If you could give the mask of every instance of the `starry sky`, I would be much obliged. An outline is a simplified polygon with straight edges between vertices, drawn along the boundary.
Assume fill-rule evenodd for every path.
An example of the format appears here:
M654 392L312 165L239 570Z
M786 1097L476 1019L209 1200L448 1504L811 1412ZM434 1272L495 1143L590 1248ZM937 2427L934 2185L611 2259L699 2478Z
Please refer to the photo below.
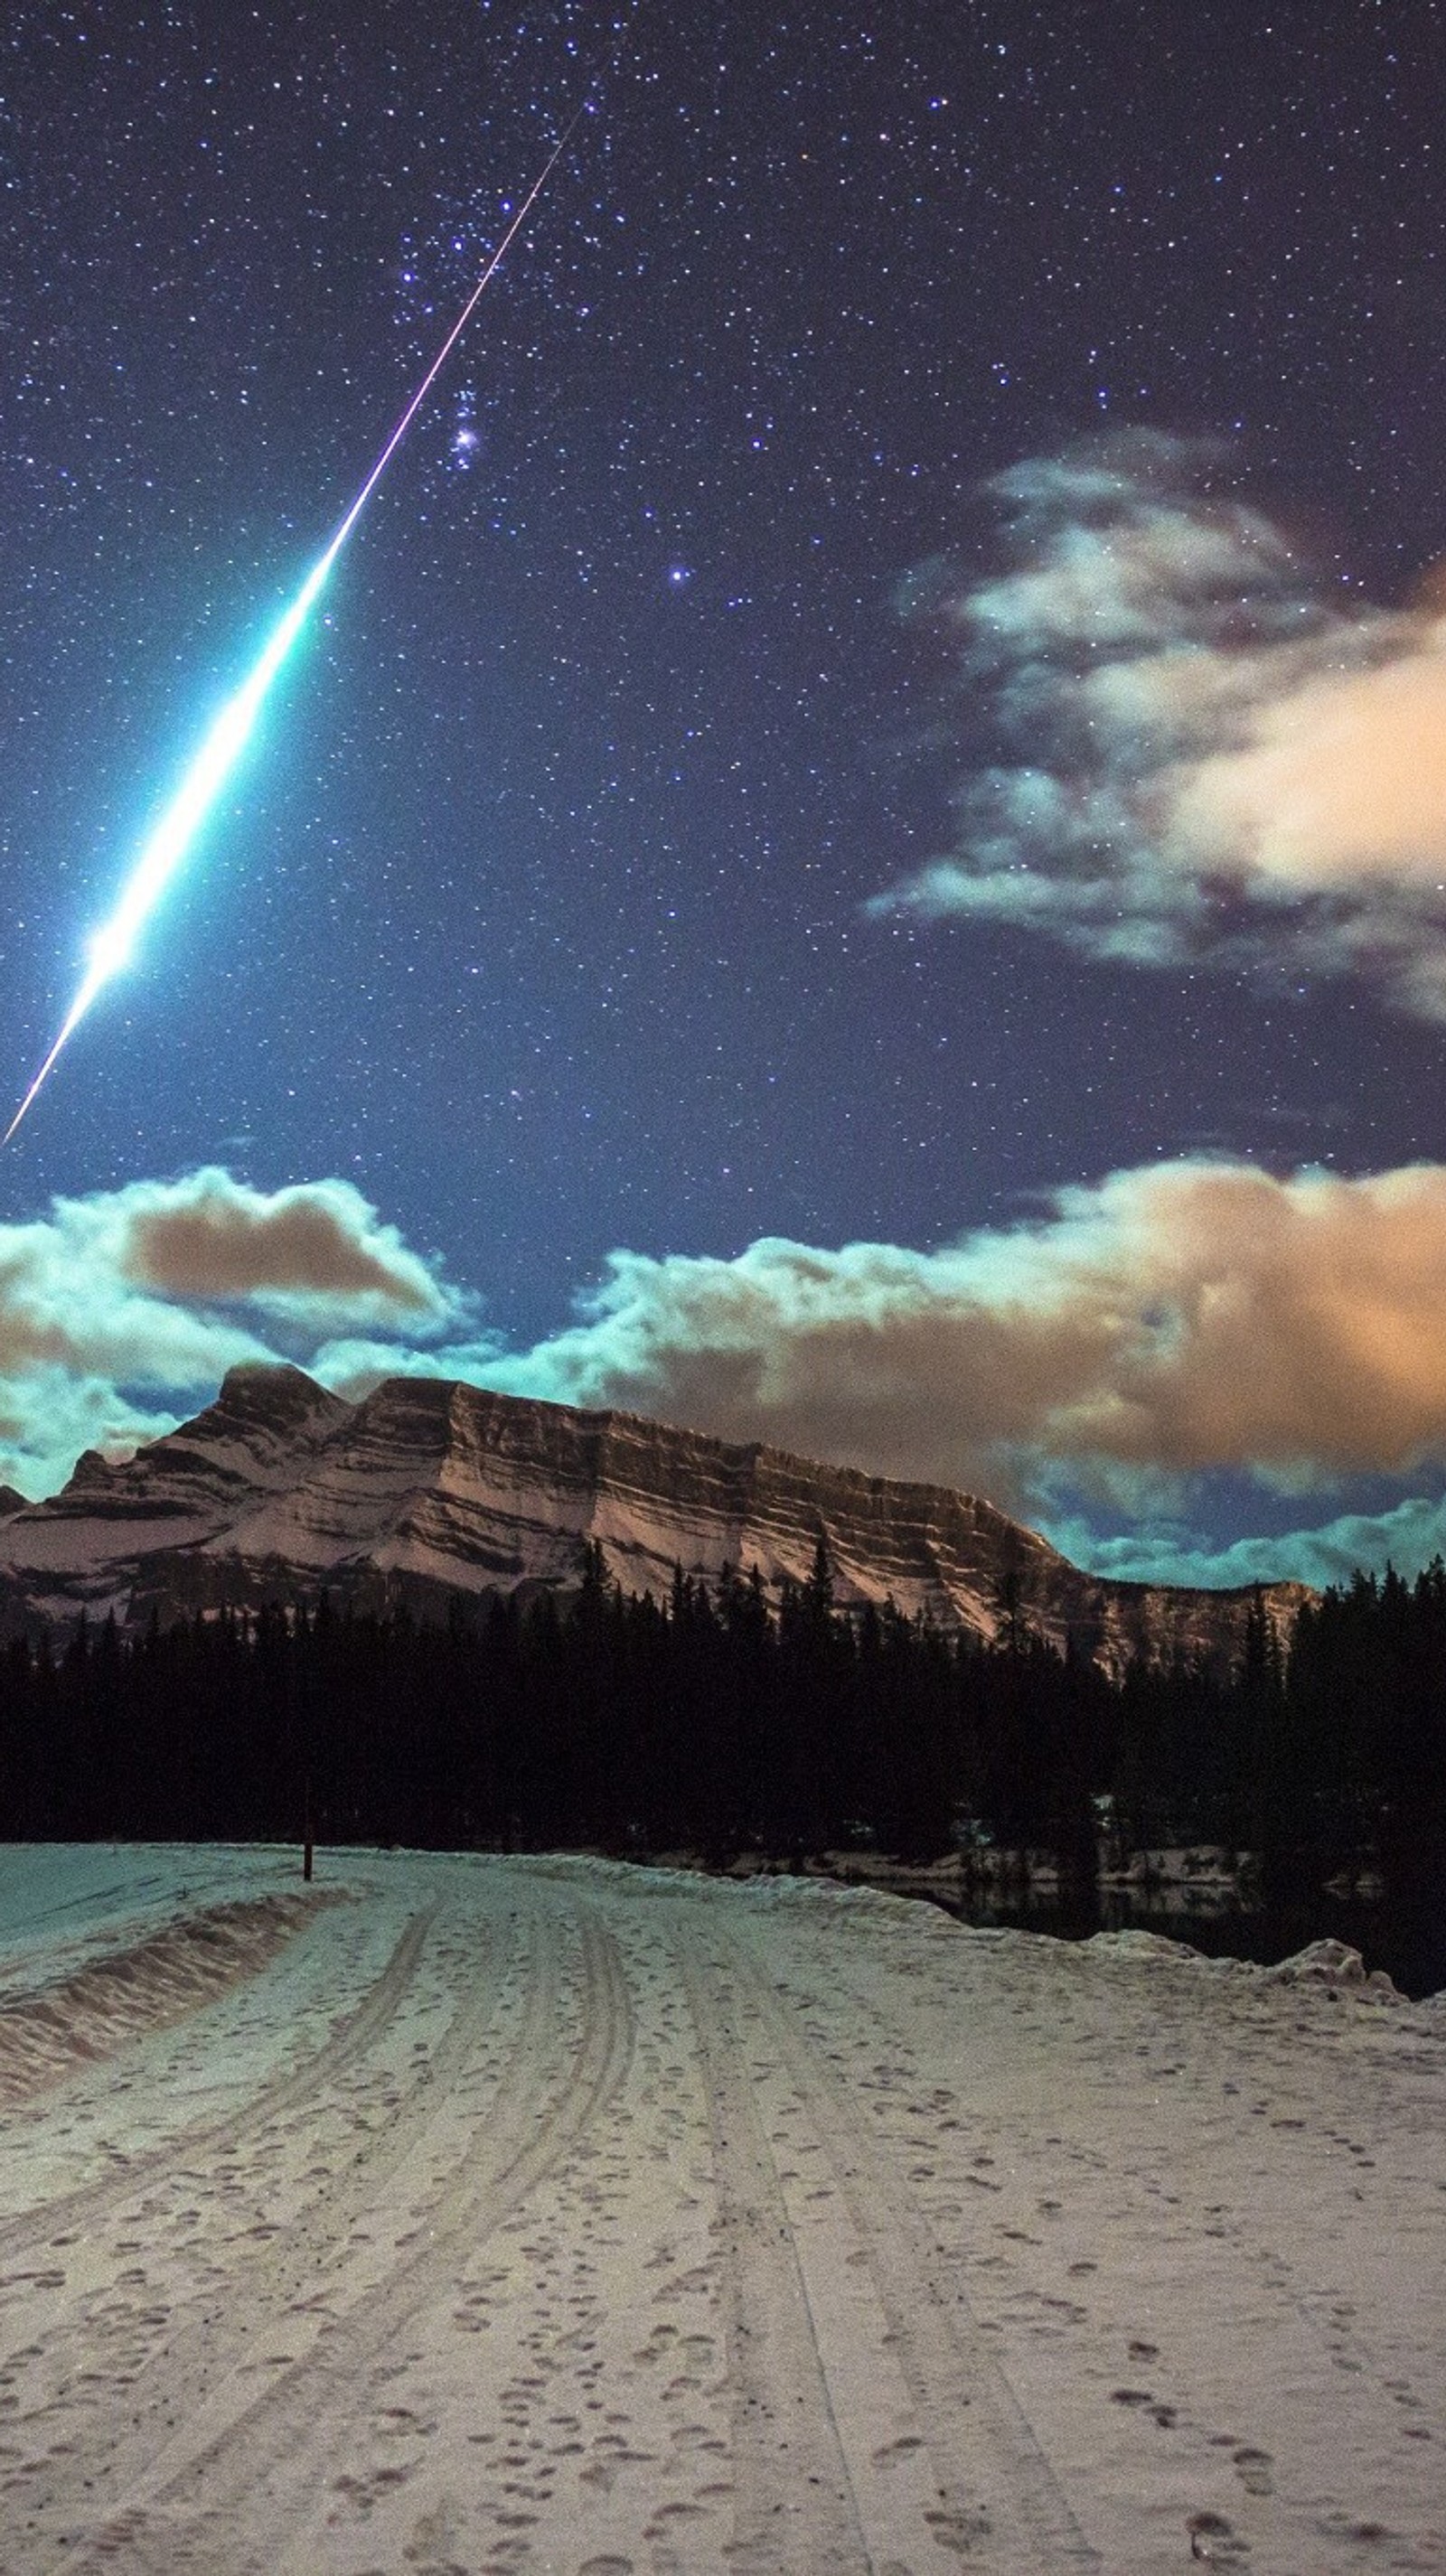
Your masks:
M349 541L244 759L124 975L97 1001L0 1164L0 1475L51 1490L81 1447L147 1437L207 1401L233 1358L287 1355L352 1391L388 1368L439 1369L986 1491L1104 1570L1215 1582L1424 1559L1443 1540L1446 1435L1446 40L1435 1L930 0L494 5L494 0L14 0L0 31L0 1012L15 1103L47 1051L149 819L331 535L558 134L586 103L549 184Z

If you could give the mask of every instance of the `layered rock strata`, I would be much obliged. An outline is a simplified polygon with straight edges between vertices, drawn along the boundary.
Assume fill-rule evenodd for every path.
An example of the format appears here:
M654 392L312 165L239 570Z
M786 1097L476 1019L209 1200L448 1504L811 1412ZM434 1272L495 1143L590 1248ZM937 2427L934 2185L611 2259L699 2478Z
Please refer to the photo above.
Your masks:
M125 1623L222 1604L320 1595L442 1608L448 1597L576 1585L589 1541L626 1591L663 1593L677 1566L715 1579L725 1566L758 1571L770 1595L808 1576L823 1539L841 1606L892 1601L905 1613L991 1637L1011 1595L1032 1628L1116 1671L1135 1657L1234 1656L1240 1648L1250 1595L1114 1583L1088 1574L983 1499L808 1461L760 1444L737 1445L618 1412L584 1412L433 1378L391 1378L355 1405L327 1392L293 1368L237 1368L206 1412L117 1465L88 1452L62 1493L0 1522L0 1593L11 1624L115 1613ZM1266 1598L1281 1621L1301 1596L1295 1586L1274 1586Z

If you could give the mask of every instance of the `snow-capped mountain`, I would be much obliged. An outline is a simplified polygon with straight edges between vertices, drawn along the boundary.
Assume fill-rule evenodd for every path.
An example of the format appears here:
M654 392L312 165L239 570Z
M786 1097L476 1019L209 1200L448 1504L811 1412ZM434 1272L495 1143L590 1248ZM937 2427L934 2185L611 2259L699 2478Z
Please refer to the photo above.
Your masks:
M1118 1584L1088 1575L982 1499L803 1460L759 1444L740 1446L618 1412L588 1413L432 1378L391 1378L355 1404L327 1392L292 1367L236 1368L211 1407L119 1465L87 1452L62 1493L0 1521L0 1606L11 1624L72 1620L81 1606L131 1622L221 1604L332 1594L440 1608L449 1595L575 1585L590 1540L625 1590L664 1592L676 1566L710 1575L756 1566L768 1591L808 1575L823 1537L840 1604L893 1601L944 1626L993 1634L1007 1578L1031 1626L1115 1669L1136 1655L1234 1651L1242 1635L1249 1595ZM1301 1595L1279 1585L1269 1599L1281 1618Z

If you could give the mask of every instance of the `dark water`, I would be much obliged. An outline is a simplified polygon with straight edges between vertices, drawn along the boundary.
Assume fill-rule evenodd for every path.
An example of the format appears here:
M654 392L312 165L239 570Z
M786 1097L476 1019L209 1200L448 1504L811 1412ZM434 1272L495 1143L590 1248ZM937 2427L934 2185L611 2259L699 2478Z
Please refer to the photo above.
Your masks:
M1416 2000L1446 1989L1446 1914L1430 1921L1400 1919L1379 1901L1337 1898L1324 1893L1269 1907L1190 1907L1175 1890L1169 1904L1136 1891L1105 1889L1078 1899L979 1892L975 1897L930 1896L957 1918L979 1925L1018 1928L1079 1941L1101 1930L1140 1928L1183 1942L1210 1956L1234 1956L1267 1965L1277 1964L1320 1938L1337 1938L1360 1952L1368 1970L1383 1969L1402 1993Z

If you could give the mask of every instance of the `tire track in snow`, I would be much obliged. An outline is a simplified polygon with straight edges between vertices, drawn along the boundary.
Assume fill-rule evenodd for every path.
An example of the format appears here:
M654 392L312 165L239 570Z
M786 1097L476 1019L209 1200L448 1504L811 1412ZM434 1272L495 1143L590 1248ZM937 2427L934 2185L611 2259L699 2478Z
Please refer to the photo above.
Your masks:
M126 2488L173 2439L176 2422L212 2387L255 2365L252 2329L265 2324L281 2335L293 2308L312 2308L356 2254L358 2213L370 2211L407 2159L423 2150L452 2069L470 2058L496 2006L483 1949L472 1955L473 1976L427 2064L400 2078L374 2070L360 2102L317 2094L319 2067L335 2089L384 2042L416 1980L435 1905L411 1921L360 2009L305 2064L263 2088L226 2123L184 2134L194 2163L171 2166L146 2197L133 2165L86 2200L87 2233L73 2227L48 2240L49 2267L9 2276L0 2287L30 2288L25 2323L44 2338L13 2353L2 2375L9 2431L25 2433L28 2456L0 2479L5 2523L24 2536L24 2576L39 2566L57 2530L55 2452L45 2445L51 2422L69 2416L66 2448L83 2448L91 2484ZM160 2229L175 2239L188 2225L193 2288L159 2301L135 2255ZM296 2209L281 2226L268 2223L267 2208L287 2187L288 2121L302 2152L315 2151L319 2118L333 2129L332 2161L288 2178ZM96 2285L77 2300L65 2265L88 2270ZM74 2540L61 2535L62 2565L74 2562ZM59 2310L48 2332L36 2306ZM239 2281L232 2269L238 2244L245 2248Z
M937 2524L944 2547L975 2558L995 2576L1036 2576L1040 2568L1100 2571L1101 2561L1075 2516L1014 2388L992 2353L968 2296L962 2259L941 2248L895 2160L884 2152L849 2085L830 2069L760 1970L748 1970L763 2014L778 2037L790 2074L827 2146L835 2177L861 2241L889 2323L890 2337L919 2416L945 2508ZM981 2500L988 2524L977 2531Z
M396 2017L415 1975L438 1909L435 1904L412 1917L383 1968L349 2016L319 2047L221 2117L184 2125L150 2148L119 2158L113 2171L0 2224L0 2264L56 2243L61 2234L89 2232L120 2206L144 2182L220 2145L238 2144L274 2118L302 2105L376 2044Z
M1042 2568L1101 2568L1011 2387L992 2355L970 2307L960 2267L943 2256L898 2167L871 2132L850 2087L829 2069L759 1965L738 1944L709 1937L727 1964L735 2043L751 2056L759 2117L773 2122L773 2154L786 2153L796 2216L790 2228L804 2296L824 2338L818 2364L825 2378L849 2374L856 2403L831 2408L831 2421L872 2427L865 2442L845 2443L847 2471L866 2541L877 2532L885 2557L898 2560L902 2528L912 2526L915 2564L969 2561L997 2576L1036 2576ZM892 2442L878 2442L884 2389L896 2371L906 2392L911 2428ZM828 2314L822 2284L862 2274L869 2296ZM860 2352L872 2325L875 2350Z
M827 2566L831 2576L866 2576L873 2564L864 2536L795 2238L749 2072L741 2060L736 1964L680 1912L676 1919L676 1945L707 2096L717 2200L716 2230L723 2273L726 2345L733 2400L734 2535L729 2561L744 2576L796 2576L806 2562ZM818 2555L819 2530L826 2532L826 2549Z
M257 2396L252 2379L233 2372L129 2486L121 2506L83 2547L68 2545L53 2563L94 2576L119 2564L140 2576L207 2570L207 2576L275 2576L273 2560L247 2543L248 2508L264 2497L266 2520L302 2534L328 2492L350 2428L373 2406L411 2320L454 2288L465 2264L498 2225L563 2161L625 2080L634 2041L632 2005L617 1943L587 1907L573 1907L570 1923L555 1900L530 1916L520 2022L504 2063L467 2125L465 2144L411 2239L385 2273L312 2326L306 2350L278 2361L270 2384ZM575 1976L581 2028L571 2048L564 2037L564 1930L578 1934Z

